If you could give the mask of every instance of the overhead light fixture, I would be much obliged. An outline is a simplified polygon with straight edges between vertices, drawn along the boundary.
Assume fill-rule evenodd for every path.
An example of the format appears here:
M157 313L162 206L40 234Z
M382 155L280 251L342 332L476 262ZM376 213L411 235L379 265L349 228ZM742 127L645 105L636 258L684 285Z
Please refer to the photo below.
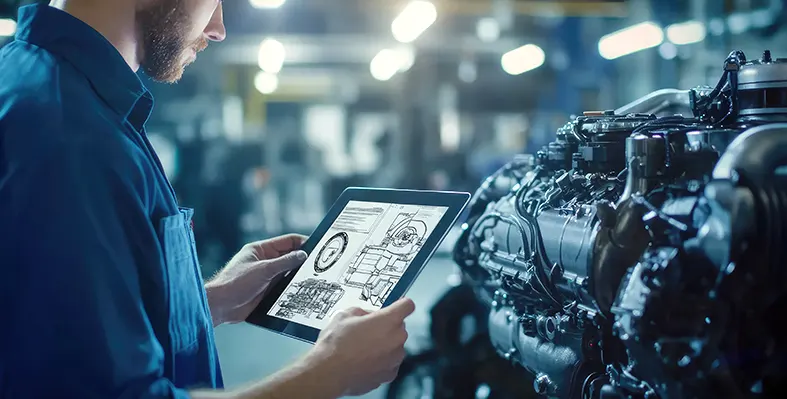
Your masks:
M10 37L15 34L17 25L15 21L11 19L0 19L0 37Z
M699 21L690 21L671 25L666 28L666 35L668 40L674 44L679 45L683 45L700 42L704 40L707 33L705 24Z
M402 48L398 49L383 49L373 58L370 64L370 72L375 79L382 81L388 81L395 75L400 72L404 72L408 70L413 66L415 58L414 50L408 48Z
M404 43L409 43L414 41L436 21L437 15L437 11L435 6L431 2L423 0L412 0L393 21L391 27L392 34L397 41Z
M255 77L254 82L255 87L260 93L268 95L274 93L277 89L279 84L279 80L276 74L268 73L264 71L259 71Z
M283 6L286 0L249 0L252 7L259 9L275 9Z
M511 75L518 75L537 68L544 64L545 60L545 53L539 46L532 44L528 44L505 53L501 58L501 65L504 71Z
M370 71L373 77L378 80L383 81L390 80L400 69L399 60L395 51L390 49L384 49L379 52L372 60L370 64Z
M268 73L275 74L281 72L286 55L285 47L282 43L274 39L264 39L260 45L258 55L258 66L264 71Z
M611 60L640 51L650 48L656 47L662 44L664 40L664 31L660 26L653 22L643 22L604 36L599 40L598 49L601 56L606 59Z
M407 46L403 46L399 48L394 50L396 54L396 58L399 68L397 72L405 72L409 70L414 65L415 59L415 50L411 47Z

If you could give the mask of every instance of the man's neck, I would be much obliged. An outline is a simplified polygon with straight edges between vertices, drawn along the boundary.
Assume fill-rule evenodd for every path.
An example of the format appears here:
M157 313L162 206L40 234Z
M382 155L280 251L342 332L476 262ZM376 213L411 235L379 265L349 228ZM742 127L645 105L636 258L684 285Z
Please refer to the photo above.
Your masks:
M100 33L118 50L132 70L136 72L139 68L139 51L138 34L135 24L136 9L132 1L82 0L51 0L50 6L60 9L79 19L93 28Z

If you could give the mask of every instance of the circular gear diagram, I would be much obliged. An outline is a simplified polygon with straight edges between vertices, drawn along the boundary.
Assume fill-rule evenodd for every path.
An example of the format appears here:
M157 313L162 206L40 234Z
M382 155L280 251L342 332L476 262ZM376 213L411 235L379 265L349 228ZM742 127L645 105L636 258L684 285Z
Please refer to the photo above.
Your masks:
M348 235L344 232L340 232L331 237L320 249L314 262L314 270L318 273L322 273L333 267L343 254L348 244Z

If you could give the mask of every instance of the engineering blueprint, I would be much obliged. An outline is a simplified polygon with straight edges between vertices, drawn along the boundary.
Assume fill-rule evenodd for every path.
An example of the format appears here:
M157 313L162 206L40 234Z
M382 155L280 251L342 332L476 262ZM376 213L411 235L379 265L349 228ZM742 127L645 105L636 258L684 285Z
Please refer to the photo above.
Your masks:
M334 313L350 307L358 307L369 310L380 309L448 208L444 207L350 201L296 274L290 284L269 312L271 315L320 329L326 326Z

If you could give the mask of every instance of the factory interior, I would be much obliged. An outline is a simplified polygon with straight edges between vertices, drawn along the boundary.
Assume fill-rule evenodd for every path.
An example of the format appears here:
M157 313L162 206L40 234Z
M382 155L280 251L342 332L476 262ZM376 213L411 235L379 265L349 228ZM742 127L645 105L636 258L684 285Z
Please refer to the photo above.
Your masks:
M680 338L707 330L651 327L673 317L657 313L647 328L631 320L648 313L657 299L635 308L633 271L649 258L642 254L694 242L715 261L733 264L742 235L769 232L766 239L750 239L775 263L787 260L779 241L785 235L787 195L775 195L767 214L759 208L741 217L740 200L728 216L693 230L687 226L701 217L642 195L681 188L695 196L721 196L722 188L710 194L702 189L723 174L720 159L740 153L727 148L746 131L767 127L774 141L751 154L783 177L787 160L787 2L780 0L227 0L221 3L227 38L202 50L177 83L158 83L138 73L156 101L145 131L182 206L194 209L193 230L203 279L213 277L246 243L290 233L311 234L346 187L363 187L467 192L474 197L406 293L417 309L407 320L407 356L395 380L361 396L365 399L662 398L708 398L703 370L710 374L723 339L709 331L702 348L682 357L683 346L658 341L661 334ZM302 356L312 345L246 322L216 326L215 337L225 386L232 389L266 377ZM651 210L640 215L651 238L633 257L607 251L600 232L619 233L601 213L626 211L624 197ZM776 397L765 375L787 375L785 338L773 338L759 324L738 340L771 342L783 360L750 373L737 372L720 377L751 397ZM588 337L594 306L606 307L612 333L626 346L627 361L589 354L612 339L580 340L581 350L554 335ZM0 0L0 47L14 41L18 8L35 1ZM549 265L509 272L520 264L510 242L519 231L530 250L551 255ZM597 264L606 256L628 264L610 279L631 289L601 295ZM509 227L486 227L484 242L468 239L491 214ZM534 277L542 285L530 294L515 281ZM528 349L527 324L547 350ZM773 280L775 271L764 266L748 277ZM767 289L756 285L735 294L744 299ZM566 284L543 288L541 274L552 284L560 274ZM769 190L785 189L771 179L762 179ZM582 219L591 205L598 221ZM541 178L540 189L519 190ZM737 176L730 185L759 180ZM669 137L683 136L680 152ZM629 184L636 172L651 176ZM569 148L574 139L582 141L579 150ZM547 297L564 304L554 310ZM695 304L696 297L684 296L683 303ZM731 163L743 169L751 159ZM536 223L541 242L530 230ZM592 259L577 267L581 255ZM706 239L686 239L691 232ZM478 288L494 282L496 289Z

